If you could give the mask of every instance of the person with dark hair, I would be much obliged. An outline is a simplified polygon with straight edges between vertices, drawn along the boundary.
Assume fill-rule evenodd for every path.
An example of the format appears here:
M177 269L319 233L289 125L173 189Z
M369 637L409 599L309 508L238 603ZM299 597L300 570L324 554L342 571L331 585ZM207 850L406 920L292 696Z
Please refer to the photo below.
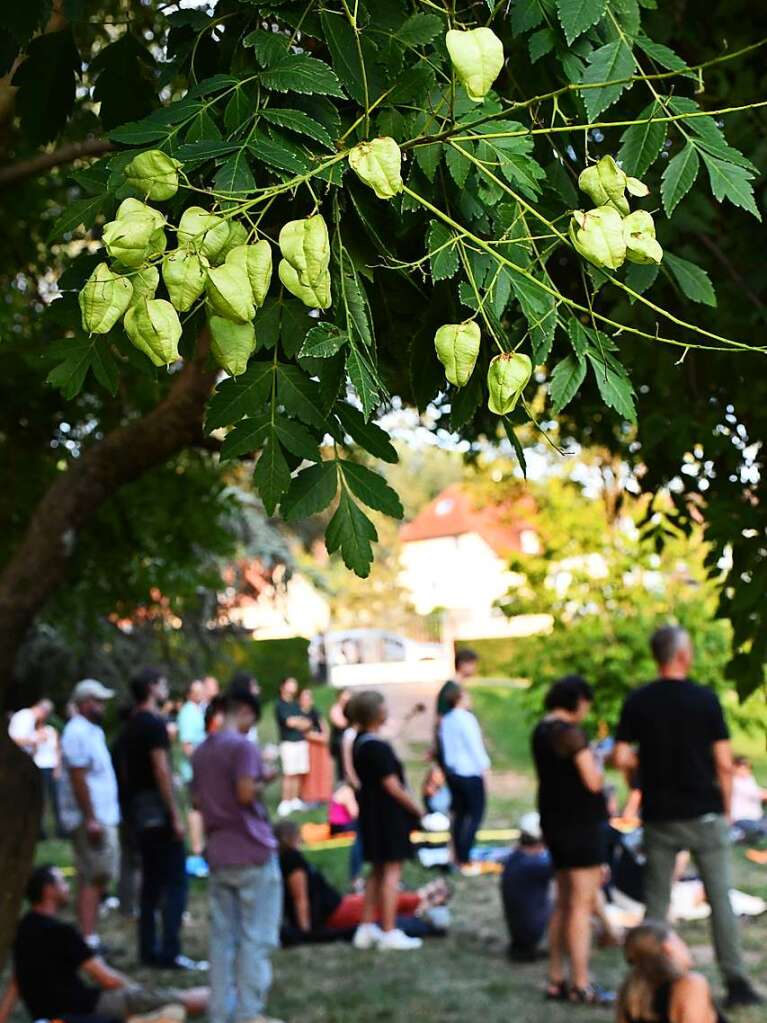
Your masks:
M248 732L261 717L260 698L248 690L229 691L223 725L200 745L193 756L193 790L195 801L202 814L208 838L211 984L211 1019L217 1022L231 1019L268 1023L263 1013L271 983L270 952L278 946L282 899L282 887L276 850L277 846L263 800L263 787L277 775L263 765L258 745L248 739Z
M626 934L624 953L630 971L621 988L618 998L617 1023L727 1023L713 1002L707 979L700 974L692 972L693 961L689 948L667 924L651 920L646 920Z
M454 661L455 672L454 677L446 681L438 692L436 703L436 713L438 721L450 708L448 701L448 695L477 674L479 662L479 655L473 650L466 648L462 648L456 651Z
M279 747L282 766L282 786L281 799L277 809L278 816L285 816L302 810L306 807L300 797L300 790L303 777L309 772L309 747L306 736L311 728L311 721L302 714L297 700L298 692L298 681L292 677L286 677L281 682L275 708L280 743Z
M191 758L195 750L205 738L204 711L205 690L201 679L194 679L187 687L186 699L178 714L177 720L178 738L181 748L181 756L179 760L179 775L188 794L192 776ZM204 847L204 834L200 815L192 806L188 806L187 812L190 846L190 854L187 859L187 871L190 875L200 877L207 876L208 868L203 855Z
M655 631L649 644L658 667L658 679L631 693L623 704L613 757L615 766L627 772L639 768L641 775L645 856L645 900L647 916L661 921L667 918L677 853L689 849L696 864L709 902L716 955L728 992L727 1007L758 1004L764 1001L748 980L741 950L737 921L730 902L731 876L729 826L733 764L728 728L716 693L693 682L689 676L693 661L693 647L688 633L679 626L669 625Z
M114 970L98 957L74 927L58 919L59 912L69 902L69 888L59 868L46 863L35 868L28 881L26 895L31 907L18 925L13 950L13 976L0 1002L0 1023L7 1023L19 996L32 1018L38 1020L57 1020L63 1023L117 1023L126 1019L133 1023L177 1023L185 1018L185 1013L202 1014L207 1008L208 988L198 988L181 991L170 989L148 989Z
M217 733L222 728L225 717L227 705L227 698L220 694L213 697L206 706L204 715L205 729L206 736Z
M333 786L333 767L328 747L328 728L314 704L314 694L308 686L300 691L298 699L300 713L310 721L310 728L305 734L309 749L309 770L302 780L300 795L302 802L309 806L315 804L327 804L331 797Z
M441 718L439 734L441 752L451 799L452 837L456 865L465 873L471 872L471 852L476 834L484 815L486 802L485 777L490 767L490 760L485 748L479 724L475 716L470 710L470 700L466 690L459 686L449 692L446 698L447 711Z
M136 706L133 714L123 727L118 742L120 751L118 769L141 855L142 877L138 931L139 958L144 965L180 969L199 969L201 965L181 954L181 928L187 900L186 854L184 840L184 822L175 797L170 756L170 741L166 724L158 710L168 693L167 679L162 669L149 667L142 670L131 679L130 685ZM157 914L162 911L162 938L158 941Z
M106 702L114 696L114 692L95 679L84 679L75 686L71 699L74 711L63 732L61 744L63 769L60 789L62 825L71 838L78 881L77 910L78 922L85 941L95 950L101 948L96 929L100 901L117 876L119 868L119 837L120 807L116 777L102 725Z
M602 772L590 748L581 724L589 712L593 698L591 687L580 676L572 675L559 680L551 686L545 699L546 715L533 732L531 745L539 782L538 803L542 833L555 869L557 897L549 928L549 978L546 995L548 999L562 999L589 1005L609 1004L613 996L590 982L589 969L591 934L591 914L601 882L602 866L606 859L605 826L607 815ZM564 971L564 953L570 960L570 985L565 981Z
M505 863L501 880L501 895L510 941L508 955L514 961L533 961L538 958L539 948L549 922L552 910L550 894L550 888L554 875L554 869L550 855L544 843L538 813L531 811L523 815L519 824L520 835L518 845L510 854Z
M374 691L364 691L351 698L349 709L350 719L356 723L358 732L353 749L354 769L361 785L358 794L360 834L364 861L371 864L372 869L366 881L363 913L354 937L354 946L359 949L407 950L421 947L421 941L407 936L396 925L396 909L403 862L413 856L409 833L420 820L421 810L406 788L404 770L391 745L378 735L387 718L385 697Z
M328 719L330 728L329 741L329 751L335 765L336 773L336 779L339 783L344 780L344 770L342 752L342 743L343 735L350 724L346 715L346 708L351 697L351 691L347 689L340 689L337 694L335 699L328 712Z

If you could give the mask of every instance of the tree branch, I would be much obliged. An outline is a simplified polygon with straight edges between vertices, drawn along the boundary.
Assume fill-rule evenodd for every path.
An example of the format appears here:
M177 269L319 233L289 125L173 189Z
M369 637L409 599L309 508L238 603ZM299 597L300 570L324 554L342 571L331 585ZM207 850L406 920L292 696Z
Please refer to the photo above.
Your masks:
M109 140L92 138L79 142L66 144L55 150L39 154L33 157L0 167L0 189L35 176L56 166L72 162L78 159L101 155L117 148Z

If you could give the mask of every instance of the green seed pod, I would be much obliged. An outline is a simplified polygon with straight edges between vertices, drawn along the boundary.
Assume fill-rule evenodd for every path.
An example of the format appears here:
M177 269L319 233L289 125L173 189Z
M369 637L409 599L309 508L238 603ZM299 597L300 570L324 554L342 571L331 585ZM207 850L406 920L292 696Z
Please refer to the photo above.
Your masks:
M255 308L250 284L246 271L239 266L228 262L219 267L211 268L207 271L206 293L210 307L220 316L235 322L244 323L253 319L255 312Z
M392 137L382 137L358 145L351 150L348 157L350 166L362 181L373 189L377 197L384 199L392 198L402 190L403 186L401 175L401 154L399 146Z
M182 327L176 311L169 301L161 299L151 299L138 303L129 309L125 317L124 324L127 335L134 346L148 356L155 366L169 365L179 359L178 344L182 334Z
M236 248L246 244L248 236L248 231L242 224L236 221L229 221L227 224L229 231L226 242L217 256L215 262L217 265L225 261L231 251Z
M478 324L473 320L458 324L445 324L437 330L435 336L435 347L438 358L445 368L445 374L448 381L455 386L462 387L467 384L473 372L480 349L481 332Z
M219 365L234 378L246 371L248 361L256 346L255 328L252 322L242 324L234 323L230 320L216 316L210 316L209 323L211 334L211 351Z
M626 259L626 246L621 215L611 206L603 206L586 212L574 211L569 231L571 241L575 249L586 259L598 268L618 269Z
M127 182L137 191L156 201L167 200L175 194L178 188L178 169L182 164L159 150L149 150L138 155L125 167L124 174Z
M448 52L457 76L465 88L469 99L475 102L482 102L503 67L504 61L503 45L500 40L490 28L481 27L467 31L453 30L448 31L445 39Z
M626 187L628 192L632 195L638 197L645 197L649 194L650 190L648 186L638 179L630 176L626 178Z
M133 293L133 286L129 279L113 272L103 261L97 265L79 294L78 298L81 314L83 329L88 333L106 334L116 324L129 307Z
M206 270L201 259L196 253L188 249L181 248L169 253L164 257L162 267L163 278L172 304L179 311L188 311L205 290Z
M626 174L618 166L612 156L606 155L595 164L583 170L580 175L578 181L579 188L586 193L597 207L611 205L624 217L629 211L629 205L625 195L628 180Z
M131 280L133 287L133 295L131 301L132 306L142 299L149 299L154 298L159 282L160 276L159 271L156 266L148 266L134 271L131 275Z
M493 413L503 416L513 411L532 374L532 366L530 358L524 353L513 352L500 354L493 358L488 369L487 380L489 395L488 407Z
M623 219L623 230L626 247L626 257L631 263L660 265L663 255L662 248L655 238L655 227L653 219L649 212L642 210L638 210Z
M291 221L284 225L279 234L279 244L283 257L295 270L301 285L310 288L326 276L330 259L330 247L327 227L323 217L319 214L303 220Z
M166 243L163 227L165 221L162 214L136 199L129 198L123 201L117 211L116 219L106 224L103 233L103 240L110 257L127 267L134 268L140 267L150 257L163 251Z
M183 214L179 223L177 234L178 243L180 247L194 247L212 263L216 262L229 237L230 229L228 222L222 218L199 207L189 207Z
M267 240L263 239L252 245L240 245L230 251L227 256L226 261L242 268L247 274L250 283L254 301L257 308L261 307L265 300L272 277L272 257L271 248Z
M303 284L297 271L286 259L281 259L278 268L278 274L281 282L288 291L303 302L307 306L311 308L328 309L331 304L331 279L328 270L312 284L308 285Z

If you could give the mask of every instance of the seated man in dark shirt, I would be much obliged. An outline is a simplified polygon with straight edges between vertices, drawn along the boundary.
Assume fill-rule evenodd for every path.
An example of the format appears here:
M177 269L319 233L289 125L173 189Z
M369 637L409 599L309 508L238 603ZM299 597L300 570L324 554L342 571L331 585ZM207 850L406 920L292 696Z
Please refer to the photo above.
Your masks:
M520 842L507 859L501 879L501 895L510 938L509 953L510 958L517 961L531 961L537 958L539 946L547 928L552 909L550 887L554 872L550 855L543 842L539 816L536 812L525 813L520 821Z
M203 1014L207 1008L208 988L196 988L183 991L144 988L115 971L94 954L75 927L58 919L58 912L69 902L69 888L59 869L50 865L36 867L30 878L26 894L31 908L19 923L13 951L14 971L10 984L0 1000L0 1023L7 1023L19 996L33 1019L54 1019L69 1023L118 1023L129 1018L134 1023L175 1023L186 1018L186 1013Z

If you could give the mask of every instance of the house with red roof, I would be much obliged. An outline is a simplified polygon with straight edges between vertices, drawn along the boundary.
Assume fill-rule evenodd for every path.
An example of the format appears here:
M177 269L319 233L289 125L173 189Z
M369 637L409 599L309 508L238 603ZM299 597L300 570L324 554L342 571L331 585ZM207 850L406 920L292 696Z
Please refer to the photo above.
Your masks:
M494 604L522 579L508 568L512 556L539 553L540 544L534 523L536 509L529 494L496 504L482 502L464 485L457 483L444 490L400 531L402 572L401 580L419 614L425 615L438 610L445 611L460 633L473 637L520 634L518 626L511 625Z

